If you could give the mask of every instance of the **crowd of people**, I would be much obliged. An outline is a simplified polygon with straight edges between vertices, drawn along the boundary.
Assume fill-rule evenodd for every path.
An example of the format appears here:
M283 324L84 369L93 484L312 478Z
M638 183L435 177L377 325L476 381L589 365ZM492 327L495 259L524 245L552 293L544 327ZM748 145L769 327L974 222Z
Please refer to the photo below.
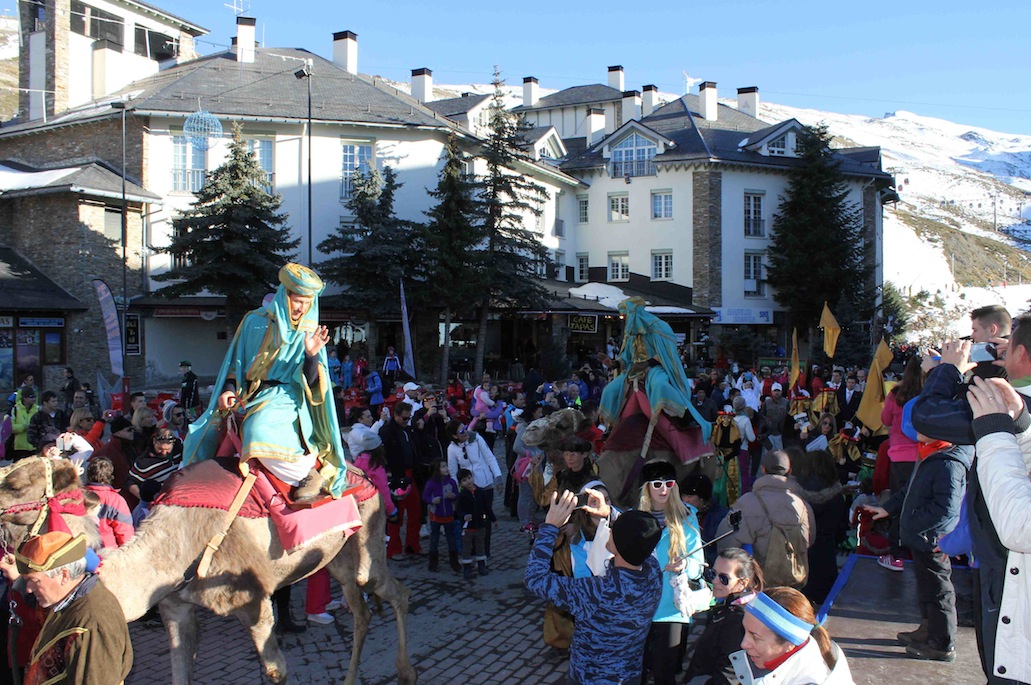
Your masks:
M531 592L546 601L542 639L557 650L569 650L571 683L852 683L845 656L818 623L815 611L833 592L842 551L872 554L888 573L913 568L921 625L895 636L909 657L922 660L953 661L958 624L975 624L982 666L990 683L1031 683L1027 639L1028 510L1031 419L1031 322L993 306L973 312L973 339L922 351L879 378L867 378L865 368L809 367L793 379L790 368L730 366L692 378L692 407L712 428L712 455L688 470L665 461L648 461L638 470L635 505L623 511L615 506L596 468L609 427L599 424L598 403L615 370L607 354L563 379L547 381L532 367L520 385L484 377L473 388L453 377L440 389L410 380L392 347L381 370L323 350L329 337L318 324L308 272L285 278L281 305L299 328L312 316L311 329L294 341L298 373L271 365L261 383L238 392L231 383L233 366L264 355L262 349L231 351L205 413L198 380L185 360L179 394L154 409L143 393L134 393L124 411L101 411L68 368L62 388L40 392L28 376L12 394L6 458L14 462L35 454L71 460L81 467L86 509L96 518L103 546L124 546L143 522L164 481L193 458L198 430L212 410L259 398L280 398L291 413L303 411L305 390L335 405L338 431L317 435L321 423L301 427L317 442L333 444L375 484L386 510L388 559L423 556L429 572L440 573L442 546L463 583L490 574L491 538L501 510L512 516L533 541L524 579ZM21 575L41 608L70 599L106 602L77 539L63 537L40 541L0 564L10 579ZM579 409L585 419L558 448L545 452L523 440L529 423L567 407ZM308 582L307 623L332 623L328 575L321 571ZM303 500L305 487L332 492L336 481L305 465L284 464L284 479ZM277 592L278 630L304 630L289 613L289 590ZM975 567L972 593L953 587L951 569L956 562ZM65 596L52 598L32 575L58 569ZM869 382L888 392L872 422L862 400ZM11 656L31 674L40 654L24 649ZM310 360L321 354L330 373L327 388ZM701 617L704 627L690 651L688 634ZM253 340L264 341L264 321Z

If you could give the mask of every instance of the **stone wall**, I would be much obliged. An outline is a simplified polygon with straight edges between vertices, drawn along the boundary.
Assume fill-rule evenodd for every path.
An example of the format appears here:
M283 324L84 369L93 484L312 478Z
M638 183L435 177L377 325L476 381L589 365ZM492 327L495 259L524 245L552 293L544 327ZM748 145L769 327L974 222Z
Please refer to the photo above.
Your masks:
M50 129L45 132L3 136L0 128L0 158L40 168L54 168L93 162L101 159L117 172L121 167L122 152L121 141L121 116L115 115L110 119ZM144 138L145 118L133 116L130 111L126 118L126 165L129 179L137 182L141 181L144 161Z
M67 314L65 324L67 366L73 366L78 378L95 386L96 373L100 369L110 380L110 366L104 325L92 284L94 277L104 278L116 297L120 297L122 288L122 262L120 244L104 237L105 207L102 203L83 200L80 195L54 194L14 199L0 206L0 226L7 243L54 281L89 308L85 311ZM142 248L142 223L139 207L130 207L128 224L127 291L130 298L142 292L141 252ZM60 386L63 365L45 366L41 387L52 389ZM144 356L126 358L127 374L136 379L144 378Z
M718 171L706 170L693 172L692 205L693 275L693 303L707 307L722 307L722 173Z

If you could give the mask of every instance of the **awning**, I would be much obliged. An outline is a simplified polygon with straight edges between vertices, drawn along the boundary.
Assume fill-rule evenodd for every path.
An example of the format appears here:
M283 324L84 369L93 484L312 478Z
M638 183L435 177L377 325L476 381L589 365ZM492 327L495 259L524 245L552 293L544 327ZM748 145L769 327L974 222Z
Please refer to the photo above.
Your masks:
M646 310L664 318L683 318L710 319L716 314L711 309L629 287L624 283L617 284L593 282L585 283L570 283L550 279L540 282L550 295L547 307L543 309L520 310L520 314L594 314L611 315L618 314L618 304L627 298L638 297L646 303Z

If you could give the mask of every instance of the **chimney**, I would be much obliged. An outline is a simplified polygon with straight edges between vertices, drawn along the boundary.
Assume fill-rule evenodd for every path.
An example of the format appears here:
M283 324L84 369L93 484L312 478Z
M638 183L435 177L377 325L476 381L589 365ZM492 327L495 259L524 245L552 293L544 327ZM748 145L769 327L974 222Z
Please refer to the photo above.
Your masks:
M759 95L758 87L737 88L737 95L738 111L754 117L758 117Z
M639 119L641 115L641 93L635 90L623 92L622 99L622 121L625 123L633 119Z
M432 87L433 87L432 76L432 72L429 68L412 69L411 84L411 95L421 103L425 103L433 100Z
M605 109L597 108L588 109L586 124L587 122L587 140L589 145L595 143L603 137L605 132Z
M658 93L657 86L653 85L647 85L643 88L642 111L642 117L647 117L653 112L658 104Z
M706 81L700 84L699 88L700 106L703 119L709 121L713 121L717 120L718 116L717 110L718 106L717 99L717 84L714 82Z
M531 107L536 105L539 99L539 90L538 79L531 76L523 78L523 106L527 107Z
M622 66L617 65L608 67L608 85L613 88L621 92L624 91L624 72Z
M117 89L122 83L114 83L116 75L121 73L119 66L119 58L122 51L121 47L106 39L99 39L93 42L92 63L92 99L100 99Z
M243 63L253 63L255 60L255 34L256 18L238 16L236 20L237 26L236 57L238 62Z
M333 34L333 63L340 67L349 73L354 74L358 74L358 53L357 34L350 31L342 31Z

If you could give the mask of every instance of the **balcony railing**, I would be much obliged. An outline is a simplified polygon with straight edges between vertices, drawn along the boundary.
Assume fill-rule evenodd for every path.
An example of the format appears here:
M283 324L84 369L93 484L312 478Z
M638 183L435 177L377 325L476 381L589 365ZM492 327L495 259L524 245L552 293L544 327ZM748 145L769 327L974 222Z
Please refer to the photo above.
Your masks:
M656 174L656 168L653 160L632 160L628 161L614 161L610 162L610 176L614 178L626 177L647 176Z
M757 218L746 218L744 224L744 232L746 236L757 237L761 237L765 235L765 220Z
M187 192L194 193L198 191L203 187L206 173L204 169L172 169L172 192Z

